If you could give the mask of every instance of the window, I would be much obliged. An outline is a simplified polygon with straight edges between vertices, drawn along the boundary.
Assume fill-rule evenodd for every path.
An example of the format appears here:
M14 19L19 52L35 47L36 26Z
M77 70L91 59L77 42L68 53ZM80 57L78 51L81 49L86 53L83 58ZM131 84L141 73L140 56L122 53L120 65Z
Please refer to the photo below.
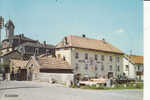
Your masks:
M30 68L33 69L34 65L32 64L31 63Z
M120 62L120 57L117 57L117 62Z
M101 71L104 71L104 65L101 65Z
M95 67L95 71L99 70L98 69L96 64Z
M104 61L104 55L101 55L101 60Z
M88 64L85 64L85 70L88 70Z
M98 60L98 55L95 54L95 60Z
M93 60L91 59L90 61L90 65L93 65Z
M120 66L118 64L117 69L119 73L120 71Z
M85 59L88 59L88 53L85 53Z
M109 56L109 61L113 62L112 61L112 56Z
M75 65L75 70L77 71L79 68L77 62Z
M127 64L125 70L128 71L129 71L129 66Z
M38 48L35 49L35 54L36 54L40 53L38 52Z
M79 57L79 55L76 51L75 56L75 58L78 59Z
M110 71L112 71L112 65L110 65L109 68Z
M138 71L140 71L140 66L138 66Z

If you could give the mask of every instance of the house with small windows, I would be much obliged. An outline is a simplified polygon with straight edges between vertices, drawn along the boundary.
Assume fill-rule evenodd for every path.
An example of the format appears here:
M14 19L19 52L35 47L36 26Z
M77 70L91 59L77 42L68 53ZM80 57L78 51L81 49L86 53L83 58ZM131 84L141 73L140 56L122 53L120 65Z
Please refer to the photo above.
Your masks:
M127 78L130 80L136 80L136 72L134 63L132 62L129 55L124 55L123 60L123 68L124 74L126 77Z
M50 82L54 80L59 83L67 83L69 80L69 82L73 81L73 77L72 68L68 62L62 59L59 59L55 57L50 56L43 54L44 55L36 56L31 56L31 57L28 61L26 65L27 73L27 80L33 80L31 81L38 80L48 82Z
M132 80L136 80L143 81L143 78L144 74L143 76L144 71L143 60L143 56L128 55L125 55L123 59L123 67L124 73L127 78Z
M133 62L135 66L135 70L136 80L143 81L144 79L144 66L143 62L144 64L143 60L143 56L141 56L131 55L130 58L132 62Z
M106 77L104 78L116 77L119 75L123 75L123 52L114 46L104 40L98 40L90 38L88 38L84 35L80 36L69 35L69 36L64 37L62 41L56 45L56 57L58 58L62 58L67 61L72 66L74 75L78 75L78 73L81 77L82 78L86 77L93 78Z

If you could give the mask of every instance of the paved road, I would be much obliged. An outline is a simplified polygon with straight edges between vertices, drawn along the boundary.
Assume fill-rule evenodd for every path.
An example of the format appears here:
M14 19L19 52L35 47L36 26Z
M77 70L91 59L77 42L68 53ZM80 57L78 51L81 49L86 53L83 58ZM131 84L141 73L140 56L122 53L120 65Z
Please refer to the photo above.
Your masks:
M15 81L5 81L0 84L0 100L142 100L143 96L143 91L141 90L89 90L77 89L69 88L59 85L49 84L47 83L37 82L19 81L21 82Z

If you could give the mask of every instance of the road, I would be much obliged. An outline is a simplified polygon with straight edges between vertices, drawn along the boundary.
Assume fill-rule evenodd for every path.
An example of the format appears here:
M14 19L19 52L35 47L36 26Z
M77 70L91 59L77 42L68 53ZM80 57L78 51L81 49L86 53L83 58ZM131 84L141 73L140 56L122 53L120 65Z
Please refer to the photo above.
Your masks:
M85 89L69 88L62 86L63 85L50 84L42 82L38 82L20 81L5 81L0 83L0 100L143 100L143 91L141 90L89 90Z

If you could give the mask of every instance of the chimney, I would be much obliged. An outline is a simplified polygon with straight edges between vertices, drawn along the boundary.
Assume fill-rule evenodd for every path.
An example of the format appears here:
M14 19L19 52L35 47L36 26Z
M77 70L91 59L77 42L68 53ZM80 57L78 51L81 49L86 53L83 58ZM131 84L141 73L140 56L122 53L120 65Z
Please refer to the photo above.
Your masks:
M103 39L102 39L105 44L106 42L105 38L104 37Z
M24 34L21 34L21 38L25 37L24 36Z
M85 34L81 34L83 35L81 36L85 38L87 36Z
M21 33L19 36L19 43L21 43Z
M46 41L43 42L44 47L46 47Z
M22 35L20 34L19 34L19 35L20 40Z
M64 37L64 45L67 45L68 41L67 42L67 37Z

